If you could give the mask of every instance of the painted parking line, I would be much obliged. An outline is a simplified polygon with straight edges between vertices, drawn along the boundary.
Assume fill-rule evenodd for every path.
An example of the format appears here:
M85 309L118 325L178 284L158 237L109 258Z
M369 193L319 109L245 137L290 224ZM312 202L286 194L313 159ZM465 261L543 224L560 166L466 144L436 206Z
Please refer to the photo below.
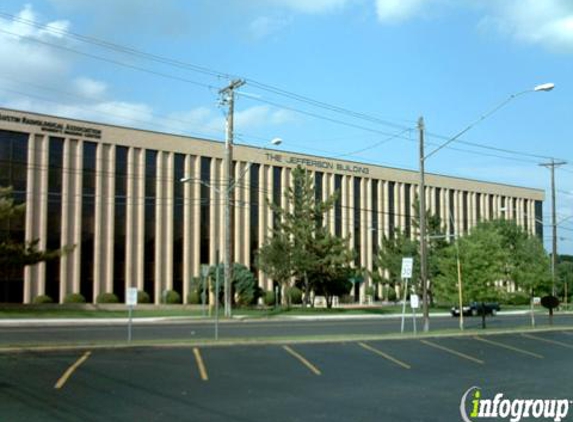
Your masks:
M503 343L484 338L478 336L474 336L474 339L479 341L512 351L540 359L544 358L542 355L514 347L510 345Z
M206 368L199 349L196 346L193 350L193 351L200 376L203 381L208 381L208 376Z
M388 354L369 345L361 342L357 343L365 349L370 351L378 355L383 357L388 360L406 369L411 369L411 366L389 355Z
M321 375L321 371L315 366L311 363L305 358L297 352L292 349L291 347L285 345L284 344L283 349L293 356L309 369L316 375Z
M480 364L484 364L485 362L484 361L474 357L458 351L426 340L420 340L422 343L434 348L439 349L448 353L455 355L464 359L469 360L475 363Z
M554 340L544 338L536 336L529 334L522 333L521 335L526 338L544 342L551 344L558 345L567 348L573 349L573 345L571 344L566 343Z
M77 369L81 365L90 357L92 351L88 351L83 354L83 356L78 359L74 364L69 367L59 379L54 386L55 389L61 389L66 383L71 376Z

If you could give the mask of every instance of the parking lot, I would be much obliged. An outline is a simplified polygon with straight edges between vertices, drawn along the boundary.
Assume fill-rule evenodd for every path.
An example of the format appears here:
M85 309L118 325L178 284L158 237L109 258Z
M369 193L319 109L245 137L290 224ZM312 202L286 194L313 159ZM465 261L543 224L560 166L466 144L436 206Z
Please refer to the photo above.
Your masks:
M374 341L244 346L177 347L126 349L104 349L57 352L13 352L0 355L0 403L3 421L257 421L454 421L461 420L459 410L462 395L472 386L479 386L489 397L499 392L510 398L573 398L570 357L573 351L573 331L555 331L541 333Z

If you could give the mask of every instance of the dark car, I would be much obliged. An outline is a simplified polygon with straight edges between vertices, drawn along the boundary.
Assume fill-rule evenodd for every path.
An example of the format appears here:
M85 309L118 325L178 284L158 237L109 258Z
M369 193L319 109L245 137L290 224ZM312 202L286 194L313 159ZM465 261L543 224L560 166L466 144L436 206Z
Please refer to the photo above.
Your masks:
M468 305L462 307L463 315L466 316L481 316L482 314L495 316L500 309L499 303L493 302L488 302L484 303L478 302L472 302ZM451 316L455 317L459 316L459 306L455 306L451 308Z

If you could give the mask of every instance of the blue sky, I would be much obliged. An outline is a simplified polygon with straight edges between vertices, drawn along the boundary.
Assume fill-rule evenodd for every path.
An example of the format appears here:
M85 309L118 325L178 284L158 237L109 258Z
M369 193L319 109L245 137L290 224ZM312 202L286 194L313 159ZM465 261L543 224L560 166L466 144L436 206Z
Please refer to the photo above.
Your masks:
M426 171L539 188L549 190L549 171L537 165L551 156L572 163L557 170L558 220L573 215L573 131L569 123L573 115L573 2L566 0L169 0L42 0L26 2L4 0L0 6L0 105L148 129L180 133L216 139L224 138L224 118L217 93L234 75L248 79L238 98L236 118L237 142L260 146L276 136L284 139L283 149L410 169L417 169L416 121L420 115L425 119L430 147L452 136L513 94L550 81L557 86L552 92L521 95L463 135L462 140L529 154L522 155L453 144L454 149L444 149L427 161ZM192 66L183 67L94 45L94 40L104 40ZM276 88L370 117L366 120L271 92ZM560 251L573 254L573 218L560 225ZM70 36L68 32L92 38L89 43ZM549 224L549 196L544 209ZM197 65L209 72L197 72Z

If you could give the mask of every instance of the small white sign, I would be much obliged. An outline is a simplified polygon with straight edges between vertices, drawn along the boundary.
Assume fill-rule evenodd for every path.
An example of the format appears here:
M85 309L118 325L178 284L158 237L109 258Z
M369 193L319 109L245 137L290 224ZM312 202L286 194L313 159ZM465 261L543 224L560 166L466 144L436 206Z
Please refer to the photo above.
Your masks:
M402 279L408 279L412 278L413 260L414 259L410 257L406 257L402 259L401 276Z
M129 287L126 291L126 305L129 306L133 306L137 305L137 300L138 292L137 288L133 287Z
M537 306L541 304L541 298L539 297L533 297L533 305L536 305Z
M411 308L415 309L419 308L419 296L414 294L413 293L410 297L410 304Z

